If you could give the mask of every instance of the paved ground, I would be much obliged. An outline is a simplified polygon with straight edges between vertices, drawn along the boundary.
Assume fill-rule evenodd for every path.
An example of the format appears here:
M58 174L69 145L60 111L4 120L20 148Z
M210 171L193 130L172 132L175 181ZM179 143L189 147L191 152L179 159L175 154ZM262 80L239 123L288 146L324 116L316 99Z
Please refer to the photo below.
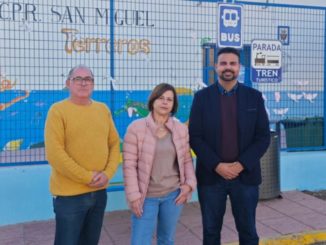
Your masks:
M326 201L317 198L298 191L282 193L283 199L276 199L260 202L257 211L257 226L258 232L262 240L261 244L271 245L292 244L303 245L326 241ZM26 223L0 227L0 245L48 245L53 244L54 230L54 220L49 221ZM100 244L107 245L125 245L129 244L130 230L130 214L128 210L106 213L102 232ZM202 230L199 206L197 202L186 205L178 225L176 239L176 245L199 245L202 241ZM224 244L232 243L237 241L237 235L231 212L230 205L228 205L222 232L222 240ZM292 241L292 243L282 243L282 239L286 239ZM302 233L300 235L292 236L285 236L287 235Z

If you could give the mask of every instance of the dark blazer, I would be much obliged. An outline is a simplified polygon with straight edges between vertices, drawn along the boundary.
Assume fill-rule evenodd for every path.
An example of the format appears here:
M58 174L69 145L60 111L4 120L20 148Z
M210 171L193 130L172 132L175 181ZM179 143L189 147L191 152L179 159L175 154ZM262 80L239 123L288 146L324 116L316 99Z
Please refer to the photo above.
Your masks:
M220 99L219 101L220 92L216 83L199 91L195 94L191 110L189 124L190 144L197 157L196 172L198 183L200 185L212 185L223 178L215 172L216 166L222 161L218 155L220 132L219 128L221 123L220 114ZM261 182L261 176L260 159L268 148L270 141L270 134L269 123L261 93L255 89L239 84L237 92L238 142L239 155L237 160L243 165L244 169L238 176L243 183L251 185L259 185Z

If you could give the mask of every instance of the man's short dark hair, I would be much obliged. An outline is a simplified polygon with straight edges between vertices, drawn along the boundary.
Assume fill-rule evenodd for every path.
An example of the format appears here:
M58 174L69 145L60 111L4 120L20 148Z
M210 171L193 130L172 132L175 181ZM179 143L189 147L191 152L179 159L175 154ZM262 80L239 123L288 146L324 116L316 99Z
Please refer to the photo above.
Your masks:
M173 106L171 112L172 116L173 115L177 112L178 106L178 101L177 94L175 88L170 84L166 83L162 83L160 84L159 84L155 87L150 95L148 103L148 107L149 111L153 112L153 107L154 101L160 97L167 91L172 91L173 93Z
M222 48L218 50L216 62L217 62L218 58L221 54L230 53L235 54L238 58L240 63L240 54L238 50L234 48L230 47L224 47L226 48Z

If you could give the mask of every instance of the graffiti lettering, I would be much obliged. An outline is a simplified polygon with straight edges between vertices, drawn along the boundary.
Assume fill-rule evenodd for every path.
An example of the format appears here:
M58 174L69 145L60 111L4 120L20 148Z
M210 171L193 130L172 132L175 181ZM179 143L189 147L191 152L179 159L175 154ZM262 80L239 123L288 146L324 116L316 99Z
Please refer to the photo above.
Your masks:
M97 38L91 37L81 38L77 38L76 34L79 34L79 30L75 29L68 28L64 28L60 31L65 35L66 40L65 41L65 48L66 53L71 54L75 52L78 53L89 53L93 51L96 53L105 52L110 52L110 39L106 38ZM118 39L114 41L114 48L117 53L121 53L125 50L125 46L128 54L133 55L139 53L143 53L147 54L151 52L150 46L151 42L147 39Z

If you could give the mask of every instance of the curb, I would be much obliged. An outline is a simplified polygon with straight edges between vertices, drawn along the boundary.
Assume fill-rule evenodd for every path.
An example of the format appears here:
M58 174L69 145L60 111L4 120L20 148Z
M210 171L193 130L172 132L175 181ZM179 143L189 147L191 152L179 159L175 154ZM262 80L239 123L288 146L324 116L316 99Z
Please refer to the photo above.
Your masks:
M283 236L276 238L265 239L261 239L259 245L313 245L314 243L323 242L326 244L326 230L322 231L317 231L306 233L301 233L290 235ZM240 243L236 242L234 243L228 243L225 245L237 245Z

